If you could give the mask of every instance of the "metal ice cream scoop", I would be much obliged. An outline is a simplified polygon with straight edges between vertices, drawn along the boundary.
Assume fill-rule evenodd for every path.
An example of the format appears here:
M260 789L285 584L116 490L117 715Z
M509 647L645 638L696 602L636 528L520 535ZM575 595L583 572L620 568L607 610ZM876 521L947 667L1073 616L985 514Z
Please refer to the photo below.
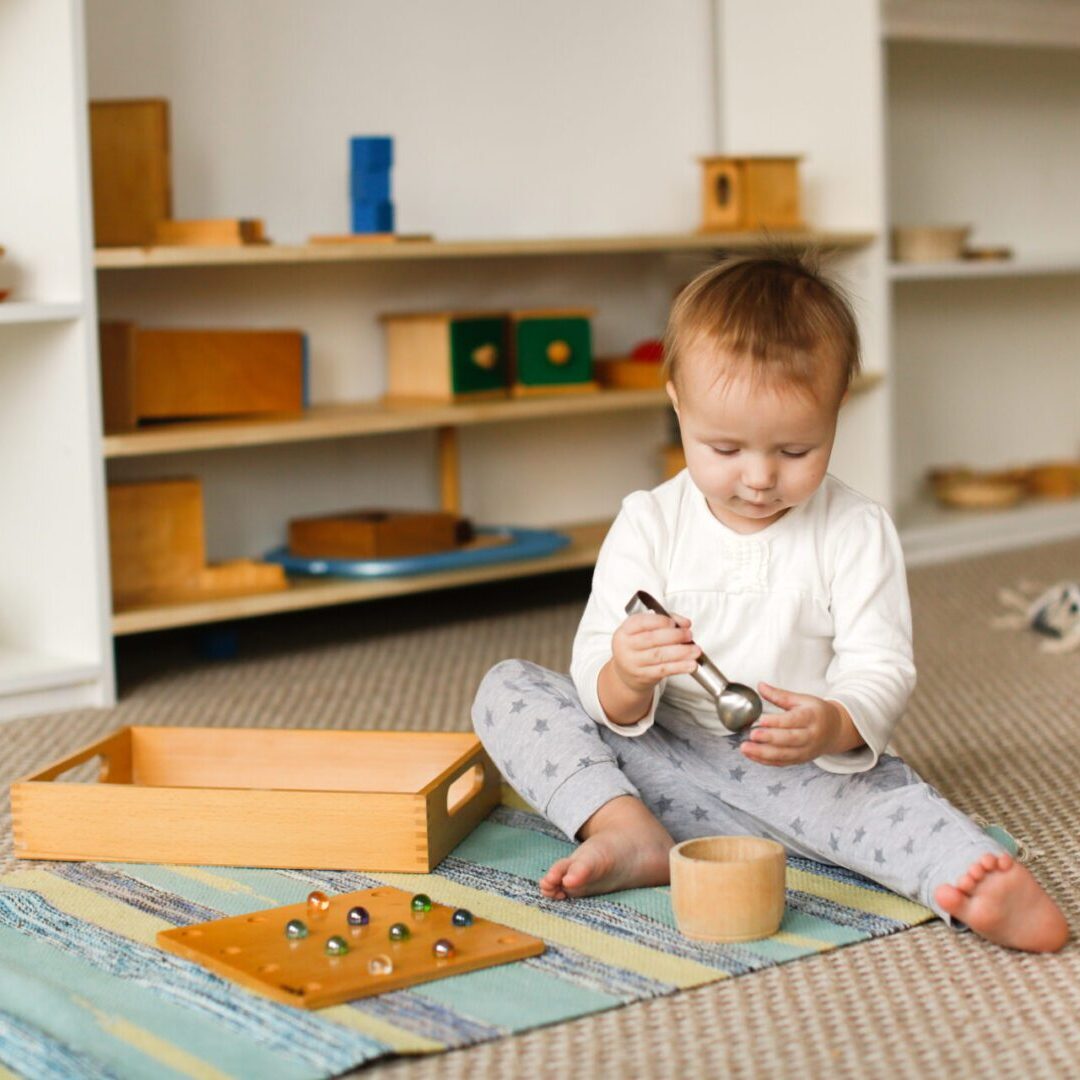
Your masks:
M745 685L728 681L715 664L702 652L697 661L697 667L691 676L715 698L718 718L725 728L733 732L741 731L759 718L762 712L762 701L756 691ZM627 604L626 611L630 615L638 602L653 612L671 618L669 614L657 600L644 590L638 590Z

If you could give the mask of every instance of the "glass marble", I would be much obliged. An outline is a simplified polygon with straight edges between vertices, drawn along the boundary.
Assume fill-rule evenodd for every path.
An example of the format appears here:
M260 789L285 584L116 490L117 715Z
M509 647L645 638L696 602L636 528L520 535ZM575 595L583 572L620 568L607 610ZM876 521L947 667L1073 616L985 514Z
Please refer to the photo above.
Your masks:
M466 909L456 909L453 913L451 921L455 927L468 927L472 926L474 921L472 913Z
M308 895L307 902L309 912L313 914L320 913L324 913L329 909L330 901L326 894L320 891L313 891Z
M432 908L432 900L425 894L421 893L413 896L411 902L411 908L413 912L424 913L430 912Z
M412 936L408 926L403 923L394 923L389 930L389 937L391 941L399 942L407 940Z
M456 951L454 944L450 941L446 939L439 939L433 943L433 955L439 959L448 959L454 955Z
M349 952L349 946L345 939L338 935L334 935L327 939L325 946L325 952L331 956L342 956Z
M368 910L362 906L355 906L348 911L347 916L347 921L350 926L355 927L360 927L368 925L370 921L370 916Z
M308 936L308 927L301 919L293 919L288 921L285 927L285 937L295 940L304 938Z
M371 975L383 975L390 974L393 970L393 962L391 958L384 954L379 954L372 957L368 963L368 970Z

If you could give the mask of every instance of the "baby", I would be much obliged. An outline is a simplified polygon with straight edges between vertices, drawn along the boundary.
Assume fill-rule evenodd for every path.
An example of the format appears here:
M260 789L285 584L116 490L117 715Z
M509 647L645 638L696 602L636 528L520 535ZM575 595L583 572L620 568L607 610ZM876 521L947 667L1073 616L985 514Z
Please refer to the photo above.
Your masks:
M1069 939L1064 917L1027 869L885 747L914 687L910 612L902 554L894 525L881 507L827 474L841 402L859 366L859 338L851 308L837 288L794 256L730 259L699 275L673 305L666 341L667 390L678 417L687 467L669 482L626 498L598 556L590 598L575 639L570 679L522 660L503 661L484 677L474 705L473 724L495 762L517 790L580 847L551 867L539 883L542 895L557 900L668 882L669 851L675 842L702 835L747 834L776 839L792 854L847 867L1001 944L1030 951L1056 951ZM731 678L757 687L767 707L755 726L734 736L718 722L714 700L691 677L703 648ZM651 592L672 615L624 612L637 590Z

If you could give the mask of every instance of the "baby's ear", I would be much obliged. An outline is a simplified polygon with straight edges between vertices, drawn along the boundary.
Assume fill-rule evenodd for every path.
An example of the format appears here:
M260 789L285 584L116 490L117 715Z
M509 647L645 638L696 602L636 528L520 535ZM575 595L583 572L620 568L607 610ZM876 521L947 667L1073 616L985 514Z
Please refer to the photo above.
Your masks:
M679 411L679 406L676 388L673 381L669 380L666 384L665 389L677 415Z

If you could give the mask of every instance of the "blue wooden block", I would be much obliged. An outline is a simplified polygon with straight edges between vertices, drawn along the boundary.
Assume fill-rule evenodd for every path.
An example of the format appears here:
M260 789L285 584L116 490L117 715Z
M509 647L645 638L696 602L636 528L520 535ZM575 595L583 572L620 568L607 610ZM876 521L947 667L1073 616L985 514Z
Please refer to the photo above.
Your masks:
M393 161L393 139L388 136L362 136L351 138L351 169L354 174L360 171L382 170L391 168Z
M391 173L389 169L380 169L376 170L354 171L351 177L351 197L353 201L374 202L389 202L391 198Z
M352 233L385 233L394 231L394 204L389 201L373 202L353 200L352 205Z

